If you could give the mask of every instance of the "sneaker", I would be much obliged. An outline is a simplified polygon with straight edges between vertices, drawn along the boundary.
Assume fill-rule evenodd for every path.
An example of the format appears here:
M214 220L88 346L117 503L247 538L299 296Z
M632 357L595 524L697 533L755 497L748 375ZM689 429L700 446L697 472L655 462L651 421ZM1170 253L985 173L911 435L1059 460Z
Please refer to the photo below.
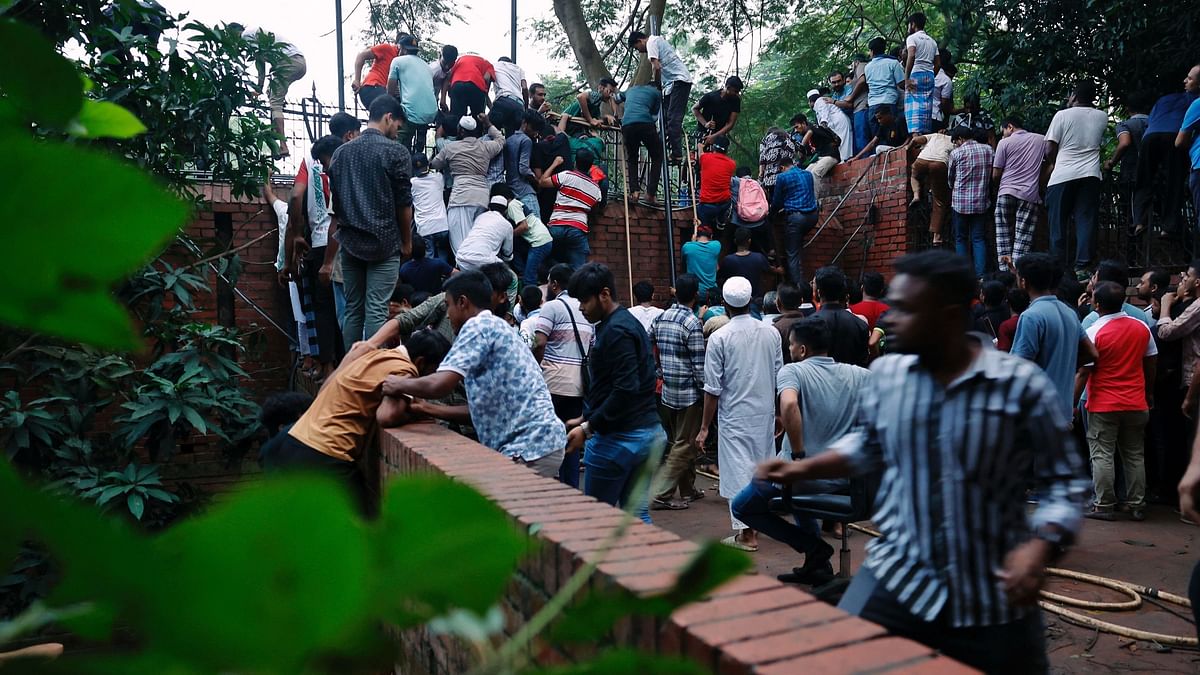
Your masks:
M1093 506L1092 509L1084 513L1084 517L1086 518L1105 521L1115 521L1115 515L1110 507L1099 507Z
M831 563L828 559L811 567L806 563L804 567L793 568L793 573L777 575L779 582L816 586L826 583L835 576Z

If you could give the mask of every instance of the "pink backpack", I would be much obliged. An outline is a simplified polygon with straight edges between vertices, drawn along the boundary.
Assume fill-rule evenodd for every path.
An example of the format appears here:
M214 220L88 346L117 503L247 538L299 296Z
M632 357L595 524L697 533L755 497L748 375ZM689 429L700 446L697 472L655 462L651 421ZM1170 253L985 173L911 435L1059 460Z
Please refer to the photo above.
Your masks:
M767 215L769 207L765 192L761 184L748 177L740 179L737 207L738 216L744 223L755 223L764 219Z

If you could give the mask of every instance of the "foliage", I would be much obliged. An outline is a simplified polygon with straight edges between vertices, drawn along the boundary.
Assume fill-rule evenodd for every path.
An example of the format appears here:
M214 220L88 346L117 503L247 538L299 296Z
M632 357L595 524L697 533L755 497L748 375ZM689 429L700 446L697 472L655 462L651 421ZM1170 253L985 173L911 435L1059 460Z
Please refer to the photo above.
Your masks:
M368 2L370 15L368 28L364 30L362 37L368 46L383 42L395 41L400 34L406 33L418 37L418 43L423 59L432 60L439 56L440 46L428 39L440 27L456 22L462 22L463 18L459 10L461 5L447 0L411 0L407 2Z

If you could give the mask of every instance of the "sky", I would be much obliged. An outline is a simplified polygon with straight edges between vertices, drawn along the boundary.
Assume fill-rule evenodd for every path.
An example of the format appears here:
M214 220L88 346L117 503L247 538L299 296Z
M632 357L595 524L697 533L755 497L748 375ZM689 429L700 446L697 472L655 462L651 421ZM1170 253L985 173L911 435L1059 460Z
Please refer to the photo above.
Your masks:
M315 82L318 96L325 104L337 104L337 69L334 0L252 0L159 0L160 4L173 12L187 12L190 17L208 24L234 21L263 27L293 42L305 56L308 72L302 80L292 86L289 99L310 95ZM461 11L465 21L441 29L435 36L421 36L457 46L461 53L476 52L491 60L510 53L510 3L502 0L474 0ZM361 34L368 22L367 1L351 0L342 0L344 21L343 31L347 105L350 104L349 80L357 52L369 46L362 41ZM517 61L526 71L527 80L532 83L547 75L568 70L554 65L544 49L538 49L523 27L518 39ZM530 18L552 16L552 0L517 0L520 26L527 26Z

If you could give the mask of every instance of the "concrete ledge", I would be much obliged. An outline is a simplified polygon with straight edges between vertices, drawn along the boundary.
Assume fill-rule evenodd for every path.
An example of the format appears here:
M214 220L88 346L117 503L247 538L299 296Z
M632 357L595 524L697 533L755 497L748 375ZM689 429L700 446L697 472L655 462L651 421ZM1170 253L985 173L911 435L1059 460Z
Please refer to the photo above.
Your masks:
M564 649L535 646L535 661L544 666L584 659L603 646L620 645L661 653L686 655L720 675L849 672L968 673L972 670L917 643L887 635L883 629L819 601L811 595L758 574L747 574L726 584L704 600L681 608L668 618L635 616L621 621L602 643ZM622 516L621 511L515 464L493 451L436 425L418 424L379 433L379 468L381 476L438 473L471 485L505 510L518 528L541 525L535 536L537 542L521 565L502 603L508 635L537 611L583 563L593 558ZM615 586L646 595L669 588L697 545L662 529L638 522L632 525L602 563L590 583L593 589ZM434 675L464 672L469 666L470 651L448 638L432 636L423 629L403 632L402 639L413 664Z

